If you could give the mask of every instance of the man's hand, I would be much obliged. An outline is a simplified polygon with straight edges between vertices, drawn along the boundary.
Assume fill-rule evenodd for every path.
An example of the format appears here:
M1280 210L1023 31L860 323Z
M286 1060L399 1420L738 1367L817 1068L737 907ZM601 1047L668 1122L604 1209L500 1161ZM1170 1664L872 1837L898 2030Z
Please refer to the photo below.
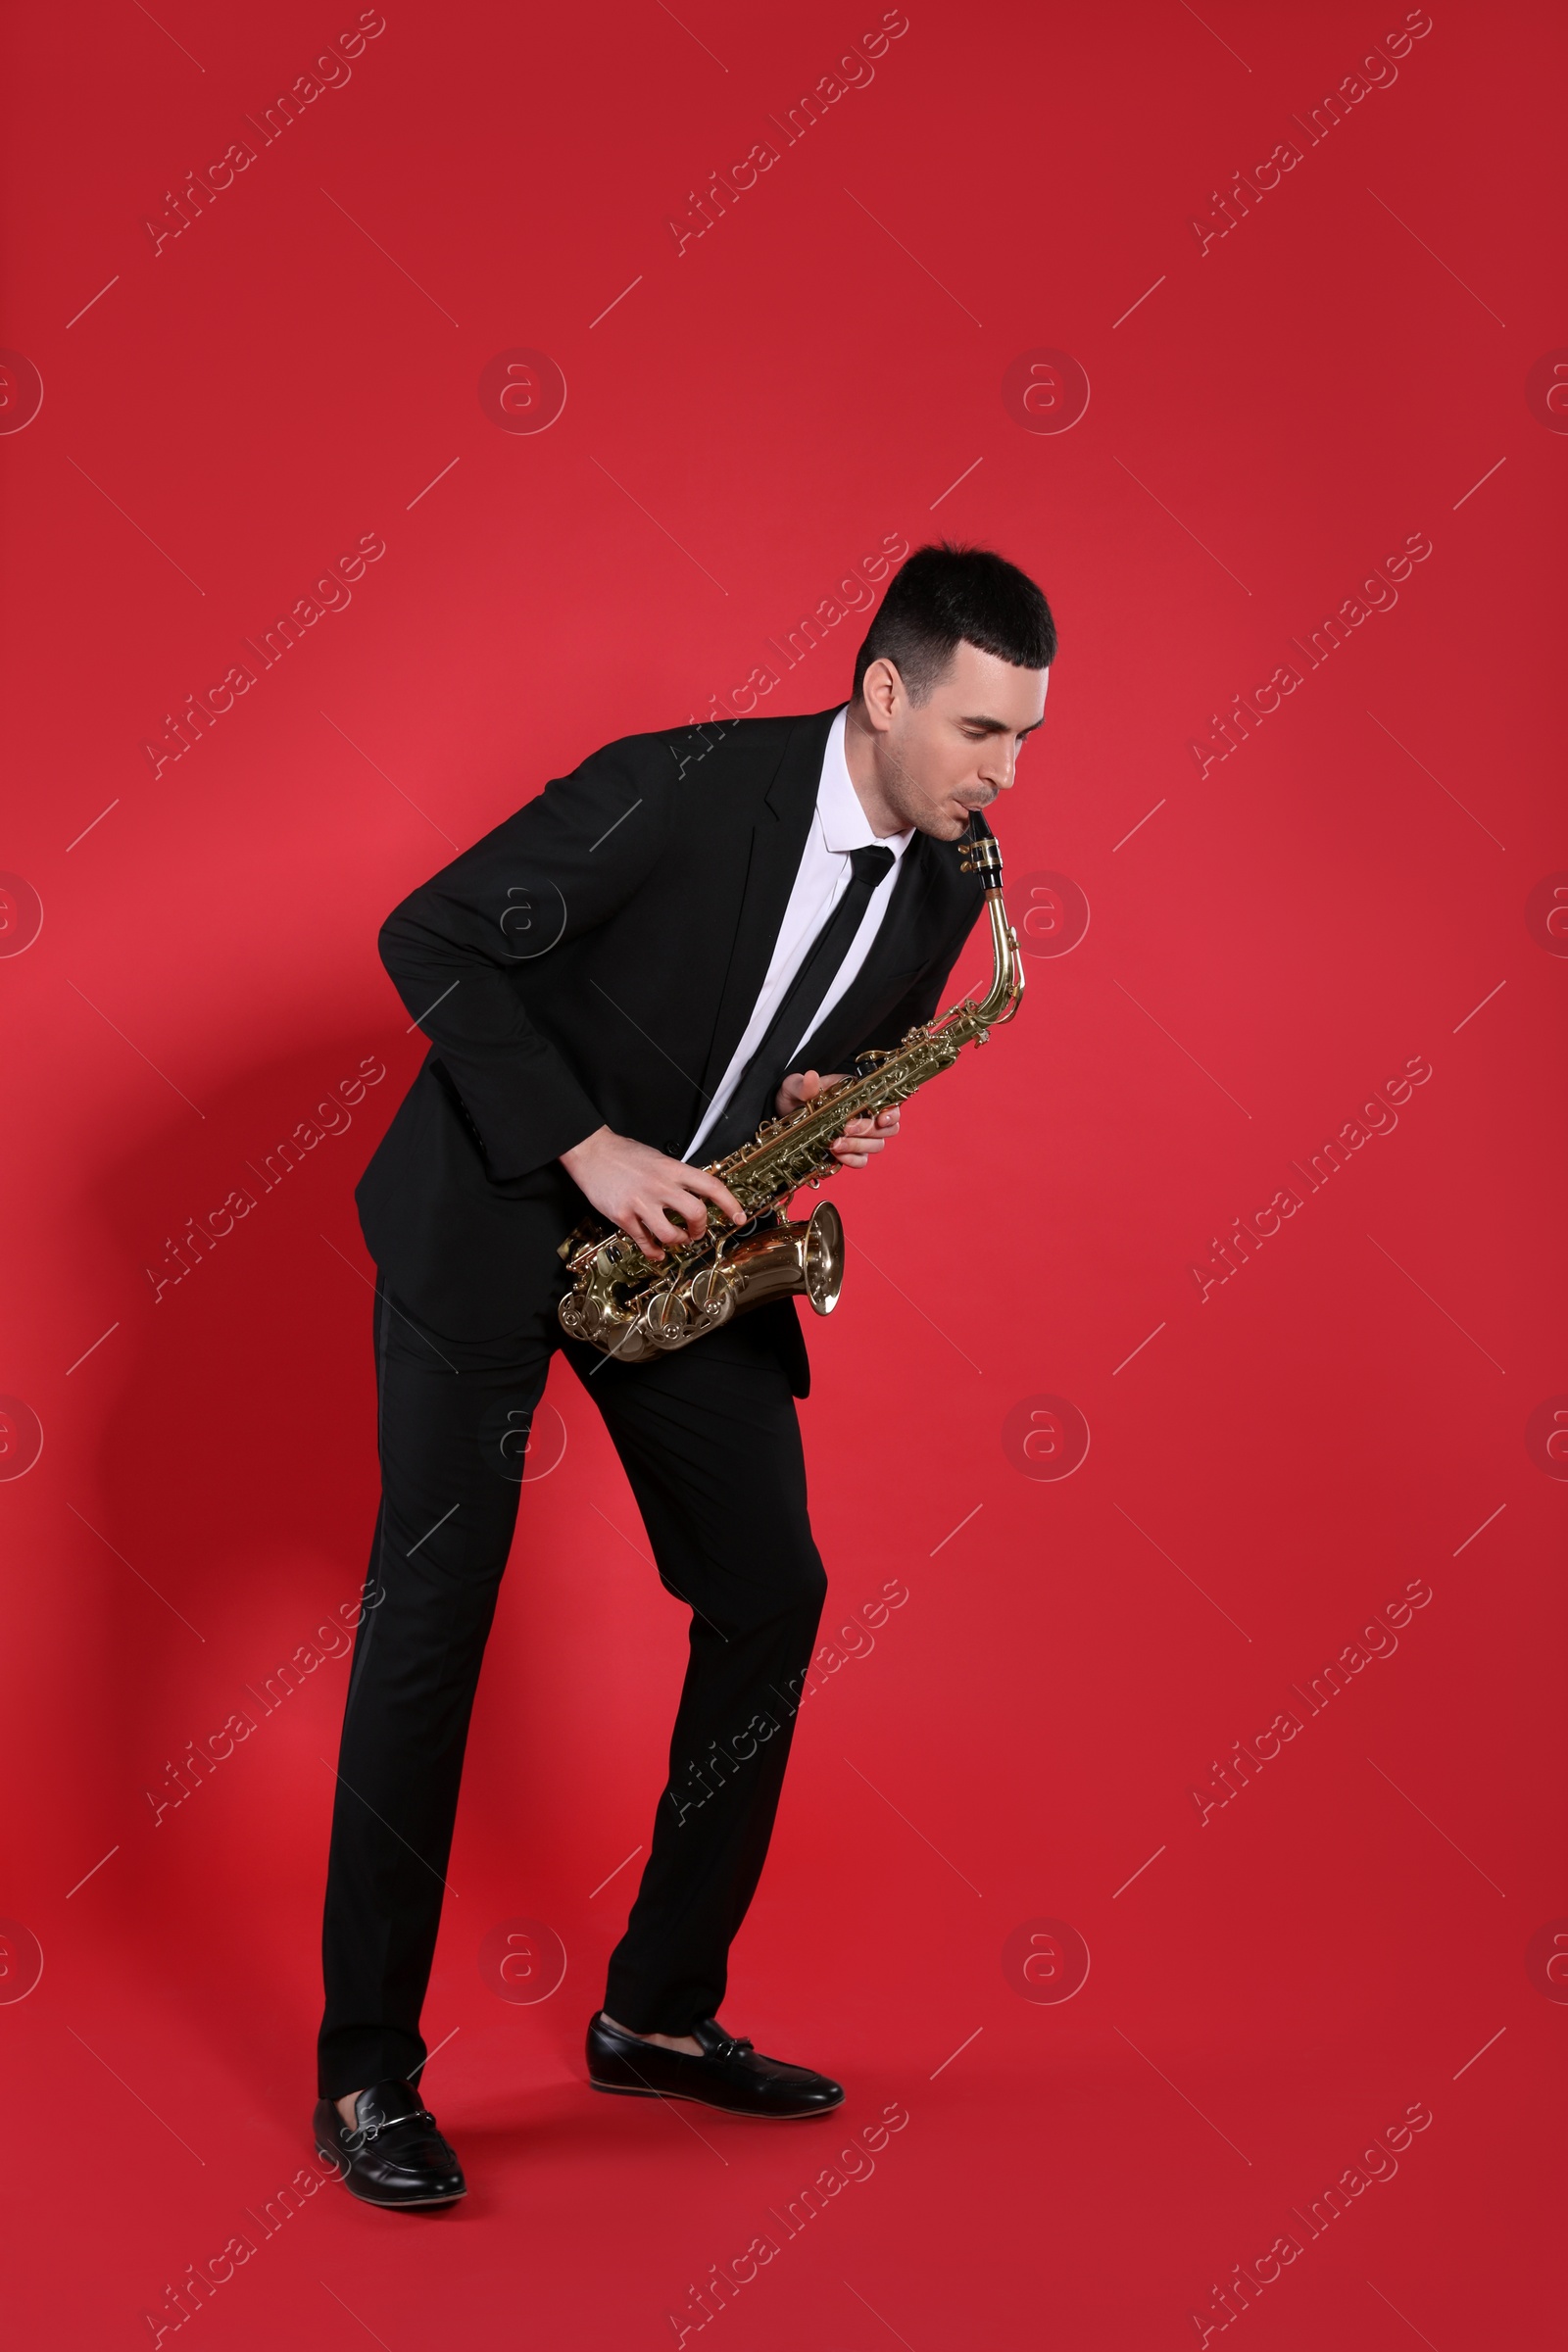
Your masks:
M744 1210L729 1190L715 1177L603 1126L561 1156L561 1163L597 1210L629 1235L652 1263L661 1262L668 1245L700 1237L706 1230L710 1202L736 1226L748 1222ZM677 1216L686 1230L671 1220Z
M871 1118L858 1118L849 1122L843 1135L830 1146L831 1152L844 1168L862 1168L900 1129L900 1108L894 1105ZM823 1076L813 1070L787 1076L778 1091L775 1107L778 1116L785 1116L812 1101L824 1088L843 1083L845 1073Z

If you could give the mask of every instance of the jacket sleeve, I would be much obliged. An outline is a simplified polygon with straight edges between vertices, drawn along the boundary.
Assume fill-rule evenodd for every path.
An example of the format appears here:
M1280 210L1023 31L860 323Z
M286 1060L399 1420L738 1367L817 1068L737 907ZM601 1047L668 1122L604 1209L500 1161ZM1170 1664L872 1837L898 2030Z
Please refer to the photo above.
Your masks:
M500 1181L525 1175L553 1161L607 1122L563 1054L531 1022L512 974L609 918L635 893L664 851L672 814L675 764L663 737L639 737L609 745L490 832L398 905L377 937L381 958L413 1019L430 1040L481 1143L490 1175Z

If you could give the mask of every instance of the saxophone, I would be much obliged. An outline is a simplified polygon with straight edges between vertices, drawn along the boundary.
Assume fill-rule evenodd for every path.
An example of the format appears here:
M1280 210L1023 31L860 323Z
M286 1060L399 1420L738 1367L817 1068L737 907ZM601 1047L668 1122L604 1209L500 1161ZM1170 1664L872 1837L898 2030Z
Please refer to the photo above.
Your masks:
M632 1239L596 1215L583 1220L559 1248L573 1279L557 1311L564 1333L627 1363L682 1348L745 1311L782 1297L804 1295L816 1314L830 1314L840 1296L845 1264L844 1227L835 1205L822 1200L806 1221L791 1222L786 1212L796 1190L817 1186L839 1166L829 1149L853 1119L873 1115L902 1102L956 1062L965 1044L985 1044L991 1030L1014 1016L1025 987L1018 948L1003 900L1001 853L988 833L960 845L960 870L982 874L994 959L993 980L982 1000L965 999L933 1023L911 1028L897 1048L858 1055L854 1073L788 1115L765 1120L753 1140L710 1165L749 1214L743 1227L710 1224L700 1239L670 1247L662 1262L650 1261Z

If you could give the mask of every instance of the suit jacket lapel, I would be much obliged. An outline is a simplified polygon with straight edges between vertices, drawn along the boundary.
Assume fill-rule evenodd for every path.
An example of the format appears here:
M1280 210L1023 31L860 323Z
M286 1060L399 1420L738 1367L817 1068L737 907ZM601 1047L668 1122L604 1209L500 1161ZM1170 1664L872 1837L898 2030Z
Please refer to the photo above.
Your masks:
M929 914L942 870L942 858L952 851L919 833L906 851L894 888L894 898L859 971L806 1043L798 1059L801 1067L824 1070L839 1066L832 1056L858 1035L886 993L889 980L903 974L904 984L927 961L931 951Z
M700 1111L706 1108L742 1037L761 990L800 864L814 811L827 737L838 706L825 711L801 717L795 725L752 829L729 959L710 1047L701 1076Z

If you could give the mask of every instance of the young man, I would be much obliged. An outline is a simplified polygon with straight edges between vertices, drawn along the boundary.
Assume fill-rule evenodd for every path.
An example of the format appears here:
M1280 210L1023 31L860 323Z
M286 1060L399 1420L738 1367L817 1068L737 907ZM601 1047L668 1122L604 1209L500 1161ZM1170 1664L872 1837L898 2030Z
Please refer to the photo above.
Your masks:
M417 2024L432 1960L472 1698L517 1511L520 1446L559 1347L603 1415L633 1489L664 1586L691 1610L689 1661L647 1866L588 2037L588 2080L602 2090L680 2097L762 2117L818 2114L844 2098L825 2076L761 2056L718 2026L729 1947L760 1875L826 1584L808 1522L796 1406L809 1376L793 1299L773 1301L668 1356L629 1365L564 1337L555 1308L568 1281L557 1246L592 1205L652 1256L712 1216L743 1221L737 1201L706 1168L875 1047L931 1018L983 898L952 847L1012 779L1019 747L1041 722L1056 632L1041 590L998 555L943 545L918 549L893 579L858 655L848 708L630 737L594 754L405 900L379 933L383 962L431 1048L356 1195L378 1278L374 1314L382 1494L347 1696L326 1890L316 2142L357 2195L383 2206L443 2204L466 2192L461 2167L415 2088L427 2053ZM833 1150L842 1167L863 1168L899 1128L893 1111L854 1123Z

